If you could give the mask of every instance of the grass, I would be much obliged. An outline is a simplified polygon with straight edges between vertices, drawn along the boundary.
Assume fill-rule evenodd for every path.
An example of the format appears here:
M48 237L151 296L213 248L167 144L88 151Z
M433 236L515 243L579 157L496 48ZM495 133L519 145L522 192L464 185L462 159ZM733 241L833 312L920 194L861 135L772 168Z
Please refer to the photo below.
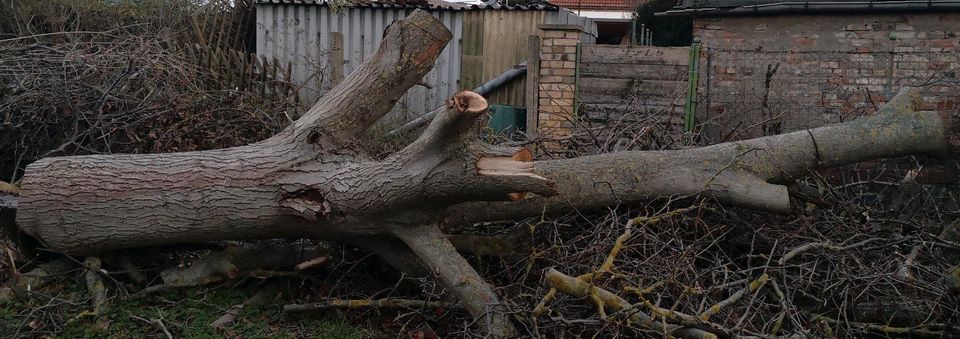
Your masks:
M164 292L138 299L113 299L102 316L96 319L91 316L77 316L90 309L83 286L74 282L58 287L59 292L39 293L0 305L0 338L13 337L17 335L48 336L67 338L165 338L162 329L158 326L136 318L151 319L160 319L175 338L302 338L306 337L327 338L358 338L383 337L380 333L355 326L345 319L332 313L324 314L320 317L300 318L284 314L278 304L260 307L247 307L235 322L223 329L215 329L209 324L227 312L231 306L240 304L256 291L237 289L224 289L206 290L194 289Z

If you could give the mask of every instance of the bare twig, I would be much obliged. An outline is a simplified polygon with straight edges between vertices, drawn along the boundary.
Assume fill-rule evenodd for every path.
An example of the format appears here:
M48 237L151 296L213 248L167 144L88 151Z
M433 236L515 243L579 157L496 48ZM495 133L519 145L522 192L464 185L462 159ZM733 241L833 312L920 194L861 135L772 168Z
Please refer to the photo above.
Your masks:
M461 306L455 303L440 301L414 300L408 299L395 299L389 298L372 300L368 299L362 300L329 299L307 304L289 304L282 307L285 312L302 312L331 309L363 309L367 308L382 309L409 308L444 309L461 309Z

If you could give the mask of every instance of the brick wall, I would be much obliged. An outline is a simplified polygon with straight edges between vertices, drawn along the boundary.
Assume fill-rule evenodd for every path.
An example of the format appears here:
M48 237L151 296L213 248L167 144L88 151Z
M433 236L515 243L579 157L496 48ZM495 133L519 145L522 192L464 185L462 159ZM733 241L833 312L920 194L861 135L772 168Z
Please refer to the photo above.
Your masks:
M957 50L960 45L960 14L914 13L910 14L846 15L795 15L700 18L694 22L694 33L701 41L704 50L701 61L698 119L709 142L742 139L803 129L841 121L872 112L904 86L919 86L924 90L924 110L936 110L944 117L955 115L960 97L960 83L957 76L960 60Z
M538 136L550 139L563 139L572 133L574 113L575 79L577 56L577 46L581 39L582 33L581 28L565 25L541 25L540 75L538 89L538 121L537 132Z

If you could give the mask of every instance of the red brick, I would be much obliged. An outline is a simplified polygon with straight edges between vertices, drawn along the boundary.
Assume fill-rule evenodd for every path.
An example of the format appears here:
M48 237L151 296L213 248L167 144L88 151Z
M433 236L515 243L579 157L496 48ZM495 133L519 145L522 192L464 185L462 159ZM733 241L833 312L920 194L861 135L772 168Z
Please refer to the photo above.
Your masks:
M937 109L938 111L942 111L953 110L954 106L954 102L952 101L946 100L948 101L943 101L937 102Z
M928 42L930 46L945 48L952 48L957 47L957 40L955 39L933 39Z
M803 37L796 37L792 39L794 45L803 46L814 46L818 43L815 39Z
M543 83L560 83L564 81L563 77L555 76L544 76L540 78L540 82Z

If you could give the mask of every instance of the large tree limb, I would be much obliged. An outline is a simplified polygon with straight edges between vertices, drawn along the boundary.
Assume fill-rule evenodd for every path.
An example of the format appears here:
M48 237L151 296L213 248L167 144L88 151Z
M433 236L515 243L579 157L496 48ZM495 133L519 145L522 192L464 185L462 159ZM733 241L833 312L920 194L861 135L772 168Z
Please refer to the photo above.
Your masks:
M388 28L384 42L372 58L346 79L290 127L270 139L251 145L211 151L166 154L106 155L46 158L29 165L22 182L27 188L21 193L17 221L22 228L58 250L75 253L155 245L223 239L225 234L234 239L297 237L305 230L328 235L380 232L346 220L355 218L355 212L384 212L416 198L397 196L411 191L419 182L395 177L403 162L367 162L350 149L351 140L389 110L397 99L427 73L450 36L441 23L425 13L418 12Z
M789 198L786 187L779 185L804 176L810 169L835 167L870 160L909 155L930 155L946 159L950 153L947 131L941 118L934 112L917 112L922 97L917 89L904 88L875 114L843 123L779 135L686 150L620 152L562 160L540 161L534 163L535 173L556 182L558 194L552 197L538 197L515 203L489 202L469 202L447 208L447 224L460 224L511 219L566 212L572 207L588 209L627 204L664 196L702 195L716 198L721 202L775 212L790 211Z
M408 229L397 230L396 235L407 244L410 248L428 267L432 268L442 282L471 314L481 315L480 320L484 327L489 329L491 334L500 337L512 335L513 329L505 315L496 309L500 304L498 296L494 293L484 280L456 250L444 234L439 231L436 227L431 225Z
M93 254L117 249L222 240L293 238L327 239L352 243L375 251L403 271L433 272L493 334L509 334L511 327L506 317L496 311L497 297L434 225L507 219L636 202L661 196L705 194L727 203L775 211L789 210L789 198L782 183L803 175L809 168L836 166L866 160L913 154L947 155L948 146L944 124L936 114L916 112L919 95L905 89L876 115L842 124L787 134L682 151L622 152L574 159L534 162L525 149L492 146L479 142L474 124L487 110L486 100L472 92L459 92L417 140L384 160L374 160L358 152L353 142L428 72L451 35L440 22L424 12L418 11L390 26L377 52L293 124L275 136L256 144L219 150L165 154L103 155L45 158L27 166L21 185L16 222L52 249L73 254Z

